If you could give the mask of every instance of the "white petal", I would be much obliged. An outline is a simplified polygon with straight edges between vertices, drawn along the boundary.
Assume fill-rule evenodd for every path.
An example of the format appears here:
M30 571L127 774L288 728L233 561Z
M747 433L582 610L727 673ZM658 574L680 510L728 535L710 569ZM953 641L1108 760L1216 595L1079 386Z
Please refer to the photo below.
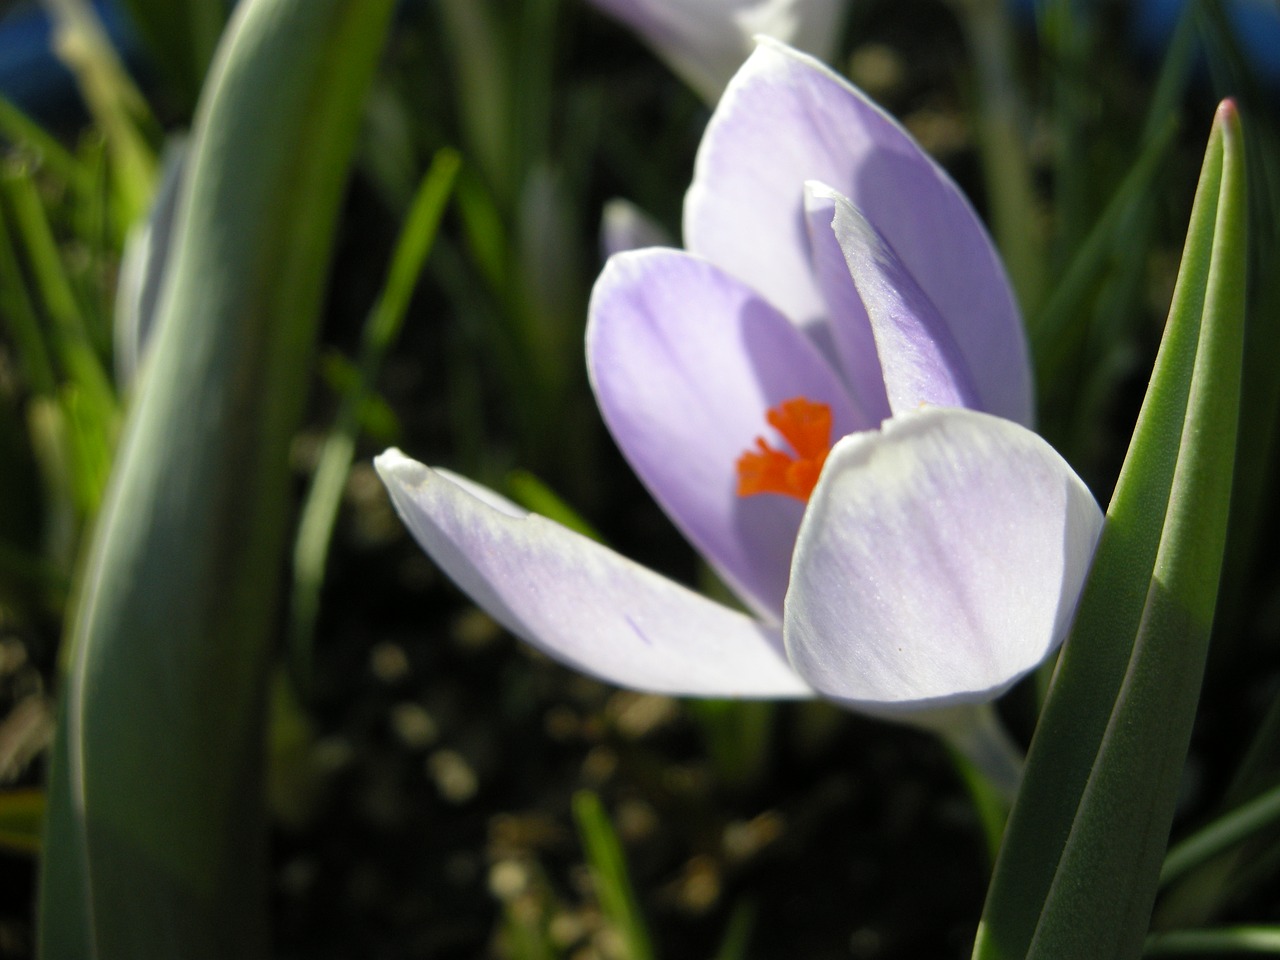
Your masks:
M1042 661L1066 635L1102 523L1102 514L1083 482L1043 439L1013 422L969 410L932 408L888 420L881 431L848 436L834 447L801 525L786 602L784 631L788 653L796 669L818 692L870 713L891 714L992 700Z
M967 363L940 312L884 237L849 200L825 186L811 182L807 187L816 199L825 199L834 205L831 229L842 251L852 281L868 317L873 334L889 404L894 414L910 411L922 404L982 409L982 402L972 384Z
M669 694L717 697L805 697L813 694L788 666L777 631L705 598L550 520L526 513L491 491L449 478L389 449L374 461L401 517L430 557L481 607L514 633L555 658L594 676L626 687Z

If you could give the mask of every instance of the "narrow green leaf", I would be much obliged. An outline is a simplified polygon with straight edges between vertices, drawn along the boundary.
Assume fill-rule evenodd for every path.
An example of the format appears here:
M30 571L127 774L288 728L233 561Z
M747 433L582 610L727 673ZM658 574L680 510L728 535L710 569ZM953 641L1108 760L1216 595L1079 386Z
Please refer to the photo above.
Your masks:
M744 901L737 904L730 916L719 948L714 956L714 960L747 960L750 953L750 943L756 920L756 909L750 901Z
M706 699L690 699L685 704L687 711L698 727L704 747L712 763L718 780L728 789L741 790L759 783L767 771L777 714L776 703L765 701Z
M626 946L628 960L654 960L654 952L642 912L638 904L628 873L623 849L598 796L590 791L580 791L573 797L573 812L594 878L596 894L604 914L621 936Z
M41 791L32 789L0 791L0 848L21 853L33 854L39 851L41 826L45 808L45 797Z
M1280 820L1280 786L1276 786L1253 800L1217 819L1178 844L1169 851L1160 875L1161 885L1167 884L1199 864L1237 844L1252 834Z
M0 135L27 154L37 167L47 167L53 174L83 193L87 193L92 187L92 179L81 163L54 137L7 99L0 95Z
M448 41L446 45L450 57L459 94L456 101L462 113L461 120L468 142L468 154L476 159L489 187L509 203L518 188L519 168L512 170L514 155L512 142L515 129L509 92L513 88L498 23L489 0L439 0L436 6Z
M572 530L603 544L605 540L598 531L558 494L532 472L525 470L514 470L507 476L507 489L515 501L529 510L553 520Z
M85 317L85 311L76 294L46 210L27 169L6 170L2 181L12 207L14 221L43 310L52 322L51 340L64 376L90 395L92 403L107 410L114 409L114 390L100 358L94 350Z
M168 91L179 98L181 107L188 109L194 104L231 6L224 0L120 0L147 46L149 54L165 75Z
M18 260L4 211L0 208L0 270L7 279L0 287L0 313L14 345L29 389L36 395L52 398L56 389L56 375L34 302L19 269Z
M1030 119L1017 82L1013 54L1015 43L1006 5L998 0L965 0L955 5L967 37L975 74L976 126L987 194L990 198L993 233L1025 316L1037 313L1045 293L1047 260L1045 237L1041 226L1027 144Z
M343 491L352 464L364 406L368 400L388 349L398 337L414 288L433 243L460 165L460 157L452 150L440 150L420 184L400 236L382 293L368 318L363 332L361 357L354 381L344 397L334 426L325 443L305 501L294 546L290 642L295 678L307 689L310 672L311 648L329 546Z
M1239 405L1245 250L1243 146L1237 109L1229 100L1220 107L1207 151L1171 312L1144 405L1108 513L1102 539L1030 751L1023 787L1012 814L974 949L976 960L1077 957L1126 959L1139 956L1148 925L1200 683L1214 609L1224 543Z
M85 563L67 641L72 661L65 691L66 737L54 759L57 815L48 831L39 923L42 954L48 960L258 957L267 955L267 872L262 759L271 620L284 544L288 483L287 448L300 418L338 209L363 101L392 8L392 0L245 0L224 40L192 136L190 176L150 353Z
M1036 381L1045 397L1054 395L1068 365L1077 358L1089 325L1080 322L1089 296L1096 286L1120 241L1125 220L1152 196L1157 179L1165 164L1176 130L1176 123L1171 121L1146 146L1075 253L1044 307L1029 326L1031 349L1036 365Z
M94 9L84 0L45 0L54 24L53 49L75 76L82 95L97 126L105 136L112 155L111 172L124 223L131 223L144 215L156 177L156 157L149 144L147 131L157 130L157 126L145 100L125 69Z
M1280 926L1239 926L1175 931L1153 935L1147 939L1144 956L1151 957L1174 956L1193 956L1262 955L1274 957L1280 956Z

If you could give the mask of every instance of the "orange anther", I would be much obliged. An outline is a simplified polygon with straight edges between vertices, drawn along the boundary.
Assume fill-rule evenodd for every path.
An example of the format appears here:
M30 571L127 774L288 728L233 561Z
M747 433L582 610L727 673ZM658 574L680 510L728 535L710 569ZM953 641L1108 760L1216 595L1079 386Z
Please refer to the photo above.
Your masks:
M745 451L737 461L738 496L747 496L766 493L786 495L807 502L815 486L831 446L832 418L829 405L798 397L787 400L768 410L766 416L767 422L784 438L794 451L794 456L770 446L763 437L756 437L756 450Z

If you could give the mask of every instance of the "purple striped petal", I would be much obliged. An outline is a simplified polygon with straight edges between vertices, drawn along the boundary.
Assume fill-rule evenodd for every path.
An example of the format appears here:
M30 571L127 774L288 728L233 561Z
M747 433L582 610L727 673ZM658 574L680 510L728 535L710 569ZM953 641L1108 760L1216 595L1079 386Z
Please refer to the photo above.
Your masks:
M787 651L796 669L818 692L856 708L885 715L991 700L1040 663L1064 639L1101 529L1102 514L1083 482L1043 439L1013 422L968 410L932 408L888 420L881 431L847 437L834 447L810 503L796 548L784 628Z
M848 199L823 186L810 183L810 192L817 198L825 198L834 204L832 230L871 325L889 405L895 414L916 409L920 404L975 408L981 407L964 359L941 314L885 240Z
M614 256L594 286L589 311L587 353L590 376L602 414L622 452L665 511L726 582L762 617L780 622L793 545L803 511L801 501L772 494L737 497L737 459L761 436L779 446L766 422L766 410L798 395L831 406L835 437L869 426L857 413L838 375L801 332L746 285L682 251L651 249Z
M807 697L812 693L788 666L777 630L708 600L549 520L525 513L492 492L426 467L390 449L374 461L400 516L423 548L466 594L509 630L563 663L623 687L679 695L711 697Z
M826 307L826 317L835 319L808 327L811 336L825 338L830 345L830 351L838 360L850 390L871 424L877 424L891 415L883 374L871 323L834 230L835 200L828 189L813 182L806 184L805 201L807 235L815 272Z
M686 247L748 282L798 324L825 316L826 304L813 268L804 211L804 185L809 179L823 182L849 199L878 230L941 313L967 363L984 409L1026 424L1031 421L1032 401L1029 363L1021 323L1006 276L987 233L955 184L891 117L836 74L813 59L765 39L730 83L707 128L698 155L694 180L685 200L684 224Z

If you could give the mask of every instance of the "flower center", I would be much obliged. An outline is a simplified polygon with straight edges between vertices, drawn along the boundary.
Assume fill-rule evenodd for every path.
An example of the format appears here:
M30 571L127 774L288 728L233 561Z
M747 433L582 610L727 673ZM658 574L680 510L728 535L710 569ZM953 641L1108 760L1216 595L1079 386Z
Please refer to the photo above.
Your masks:
M795 455L771 447L762 436L756 438L756 449L745 451L737 461L738 486L737 495L743 497L766 493L786 495L807 502L815 486L831 446L832 419L830 406L800 397L784 401L766 412L766 420L789 444Z

